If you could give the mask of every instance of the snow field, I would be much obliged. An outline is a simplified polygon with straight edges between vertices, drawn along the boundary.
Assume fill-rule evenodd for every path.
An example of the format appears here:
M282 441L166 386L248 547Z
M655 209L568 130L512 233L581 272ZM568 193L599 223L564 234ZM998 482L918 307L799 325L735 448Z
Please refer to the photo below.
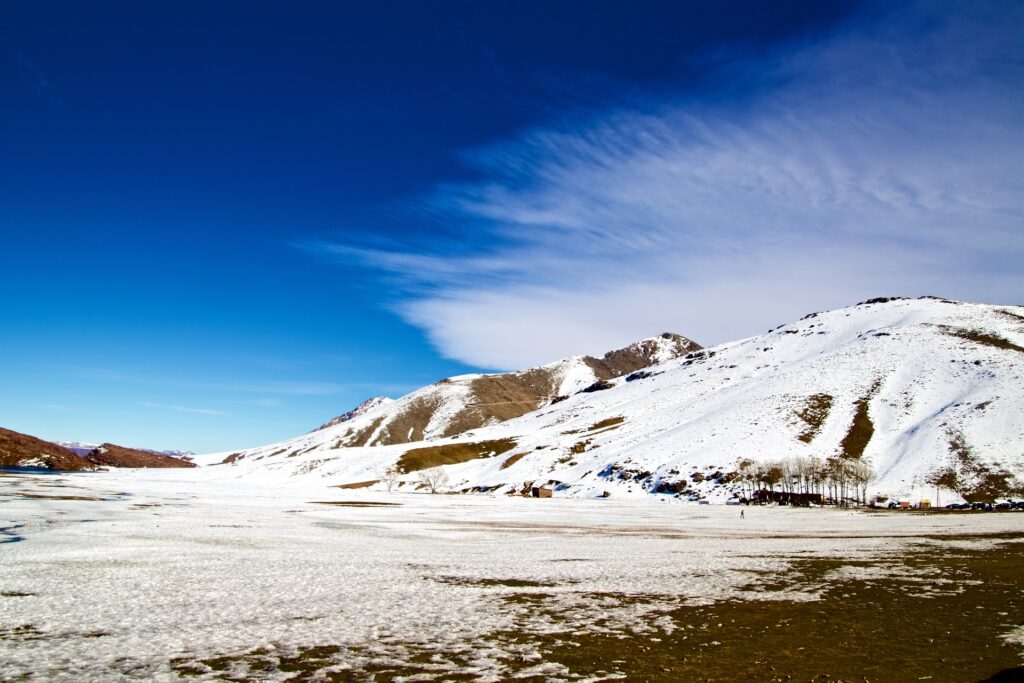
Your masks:
M293 480L289 486L218 478L216 468L193 470L128 470L91 474L0 478L1 527L15 527L24 540L0 545L0 679L32 674L44 680L178 679L168 662L247 652L260 647L286 649L328 644L360 648L350 662L358 667L360 657L398 657L410 645L440 652L471 651L480 680L499 680L506 655L487 636L499 631L601 630L644 633L673 628L660 614L679 602L704 603L729 597L754 598L744 587L762 573L782 572L791 557L840 557L852 560L895 556L914 543L944 543L922 537L1019 531L1019 517L1011 514L938 516L776 508L747 509L742 521L736 507L661 505L622 499L588 500L394 494L340 490ZM539 593L561 618L535 615L530 607L500 598L519 593ZM314 501L399 504L379 507L331 507ZM615 593L654 598L641 603L615 601ZM811 601L815 591L795 589L785 597ZM949 544L984 544L992 541L956 538ZM60 495L104 500L64 500Z

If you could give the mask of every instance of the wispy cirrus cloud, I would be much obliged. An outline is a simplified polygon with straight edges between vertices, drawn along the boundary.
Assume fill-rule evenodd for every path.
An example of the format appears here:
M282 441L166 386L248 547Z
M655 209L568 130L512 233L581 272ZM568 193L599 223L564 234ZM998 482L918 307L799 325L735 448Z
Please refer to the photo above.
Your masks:
M227 414L223 411L212 409L179 405L148 402L140 402L139 405L147 407L186 413L207 415L214 416L223 416Z
M61 411L77 411L78 409L74 407L62 404L48 403L37 403L35 406L46 410Z
M261 394L275 396L325 396L337 394L354 389L392 393L410 390L407 384L398 384L355 382L344 383L313 380L265 380L261 381L199 380L150 374L146 372L129 369L96 367L68 368L75 377L88 380L218 392L244 394ZM275 398L258 399L268 404L272 403L279 404Z
M579 352L598 352L670 328L709 344L751 334L811 310L841 305L879 294L936 294L997 301L1019 298L1024 282L1019 265L1024 248L1024 64L1024 6L1009 3L927 4L876 12L818 39L786 47L767 60L719 59L718 86L710 91L652 95L649 108L629 104L528 131L517 137L466 154L481 180L437 187L429 206L462 227L461 245L410 250L371 248L351 244L319 246L337 259L368 265L398 277L403 291L395 309L424 330L445 355L484 367L519 367Z

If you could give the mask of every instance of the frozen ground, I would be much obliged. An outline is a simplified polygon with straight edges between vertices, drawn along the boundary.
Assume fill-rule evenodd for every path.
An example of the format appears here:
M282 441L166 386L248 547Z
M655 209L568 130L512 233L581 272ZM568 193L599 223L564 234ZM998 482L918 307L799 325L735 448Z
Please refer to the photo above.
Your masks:
M0 680L177 680L182 663L258 650L284 652L325 645L340 647L335 669L354 668L428 652L426 667L472 671L480 680L500 680L510 660L530 662L532 674L558 677L565 672L528 648L495 638L494 633L559 631L656 634L676 628L664 613L680 604L704 604L724 598L764 599L749 586L802 558L887 559L926 543L939 549L987 547L1000 542L989 534L1021 534L1024 514L929 515L773 508L740 508L626 500L534 499L364 492L292 483L289 487L213 478L209 470L125 470L97 474L0 476ZM787 599L815 600L818 588L806 584L784 594ZM542 616L533 602L501 599L534 593L547 606ZM260 673L260 680L284 679L288 673L271 668ZM390 503L382 506L331 506L320 502ZM199 680L215 674L196 664ZM615 599L633 594L645 600Z

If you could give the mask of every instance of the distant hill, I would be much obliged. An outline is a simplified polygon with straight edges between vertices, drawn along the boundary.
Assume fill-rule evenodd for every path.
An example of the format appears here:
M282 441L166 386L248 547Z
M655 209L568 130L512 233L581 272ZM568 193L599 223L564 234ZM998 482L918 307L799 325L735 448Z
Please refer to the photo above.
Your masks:
M109 443L105 443L90 451L82 457L95 465L113 467L142 468L172 468L195 467L194 463L181 458L145 450L124 447Z
M0 467L36 467L57 470L81 470L94 469L95 465L87 461L68 449L32 436L5 429L0 427Z
M80 456L84 456L101 446L101 444L80 442L76 441L55 441L54 443ZM174 449L159 451L151 449L137 448L139 449L128 449L133 450L178 458L191 461L194 452Z
M181 458L138 449L127 448L107 443L96 447L76 442L69 448L0 427L0 467L37 467L46 469L70 471L90 470L102 467L136 467L155 468L178 467L195 467L194 463Z

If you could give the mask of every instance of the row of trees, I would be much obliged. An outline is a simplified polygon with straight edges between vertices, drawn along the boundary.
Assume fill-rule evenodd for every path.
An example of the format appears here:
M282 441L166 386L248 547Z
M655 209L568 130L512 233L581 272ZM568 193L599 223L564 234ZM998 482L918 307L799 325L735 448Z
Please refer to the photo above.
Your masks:
M853 459L836 456L822 460L812 457L795 456L787 459L759 462L745 458L739 464L735 480L739 482L746 497L753 498L756 491L761 490L819 494L842 505L854 502L867 503L867 487L876 474L870 464L862 459ZM440 491L448 484L448 476L442 468L435 467L417 471L416 481L433 493ZM400 483L403 474L396 466L388 466L380 472L380 479L389 492Z
M851 459L835 456L822 460L812 457L796 456L782 460L759 462L747 459L740 462L737 473L737 479L743 488L744 496L751 497L758 490L766 489L773 492L777 490L793 493L817 493L840 504L846 504L851 501L867 504L867 485L874 479L875 473L870 464L862 459Z

